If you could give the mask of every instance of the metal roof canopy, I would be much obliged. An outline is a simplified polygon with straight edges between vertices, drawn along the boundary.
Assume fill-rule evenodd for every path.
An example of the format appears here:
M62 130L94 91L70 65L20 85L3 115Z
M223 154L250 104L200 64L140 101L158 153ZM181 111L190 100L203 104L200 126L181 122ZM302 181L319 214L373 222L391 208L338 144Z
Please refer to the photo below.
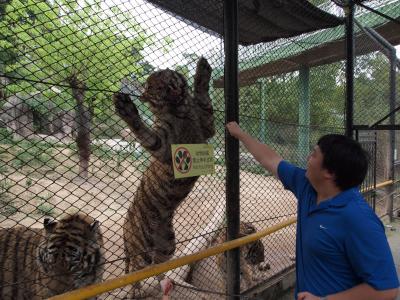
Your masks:
M248 45L273 41L277 39L291 37L310 32L343 24L343 20L316 7L306 0L292 0L288 1L276 0L238 0L238 43L242 45ZM149 2L169 13L173 13L173 16L208 33L222 37L224 36L224 25L223 0L204 0L200 1L186 0L146 0Z
M290 56L264 63L258 66L246 68L239 72L239 86L253 85L259 78L283 74L299 70L302 67L313 67L336 62L346 59L346 41L343 33L342 38L320 44L312 48ZM394 45L400 44L400 34L399 25L393 22L389 22L380 26L374 28L377 32L389 42ZM377 44L369 45L358 42L365 37L361 34L355 36L355 42L357 46L355 50L356 55L366 54L381 49ZM214 81L214 87L221 88L224 86L224 77L221 77Z

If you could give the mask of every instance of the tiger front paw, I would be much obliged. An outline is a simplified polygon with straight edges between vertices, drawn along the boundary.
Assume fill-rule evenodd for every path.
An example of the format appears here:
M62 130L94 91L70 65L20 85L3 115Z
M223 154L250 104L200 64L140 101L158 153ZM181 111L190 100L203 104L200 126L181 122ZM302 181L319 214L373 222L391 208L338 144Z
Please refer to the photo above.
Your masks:
M263 262L258 265L258 270L264 272L270 270L271 268L270 264L266 262Z
M113 95L113 101L115 108L116 113L125 121L130 125L134 125L138 121L139 117L138 109L137 108L130 98L129 95L121 93L117 93Z

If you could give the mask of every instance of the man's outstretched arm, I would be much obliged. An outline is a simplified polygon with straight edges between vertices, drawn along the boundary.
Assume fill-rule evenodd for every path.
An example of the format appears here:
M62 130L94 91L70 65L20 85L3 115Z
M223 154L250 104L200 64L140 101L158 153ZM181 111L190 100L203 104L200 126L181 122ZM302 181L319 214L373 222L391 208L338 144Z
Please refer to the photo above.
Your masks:
M270 172L276 177L278 177L277 170L279 163L283 160L281 156L268 146L263 144L253 137L246 132L242 130L236 122L230 122L225 126L231 135L241 141L246 148L253 156L264 168Z

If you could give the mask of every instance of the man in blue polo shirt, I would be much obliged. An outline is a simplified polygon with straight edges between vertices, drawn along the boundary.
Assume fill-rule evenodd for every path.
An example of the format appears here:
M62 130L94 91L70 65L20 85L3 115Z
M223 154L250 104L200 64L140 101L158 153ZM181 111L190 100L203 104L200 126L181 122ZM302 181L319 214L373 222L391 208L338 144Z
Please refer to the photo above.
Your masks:
M356 141L342 135L326 135L319 140L309 157L306 170L296 167L285 161L274 151L242 130L236 122L229 122L227 128L231 135L239 139L261 165L280 179L285 188L293 192L298 200L298 215L296 245L296 273L297 281L295 298L299 300L316 300L320 299L337 300L395 299L399 284L393 260L382 223L363 198L359 191L359 186L365 178L368 166L367 155Z

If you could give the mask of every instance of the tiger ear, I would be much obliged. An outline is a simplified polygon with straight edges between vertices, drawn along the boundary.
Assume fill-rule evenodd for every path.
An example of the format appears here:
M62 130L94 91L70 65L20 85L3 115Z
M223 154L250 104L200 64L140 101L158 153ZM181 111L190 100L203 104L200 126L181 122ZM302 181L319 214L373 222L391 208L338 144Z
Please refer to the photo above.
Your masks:
M255 233L256 231L256 230L255 226L250 223L244 222L244 226L245 228L244 230L246 235Z
M91 232L95 232L99 231L100 227L100 225L99 221L95 220L97 221L94 221L94 222L90 224L90 230Z
M45 218L43 223L44 227L47 232L52 232L54 229L57 223L56 221L49 218Z

